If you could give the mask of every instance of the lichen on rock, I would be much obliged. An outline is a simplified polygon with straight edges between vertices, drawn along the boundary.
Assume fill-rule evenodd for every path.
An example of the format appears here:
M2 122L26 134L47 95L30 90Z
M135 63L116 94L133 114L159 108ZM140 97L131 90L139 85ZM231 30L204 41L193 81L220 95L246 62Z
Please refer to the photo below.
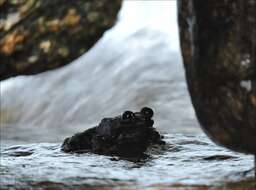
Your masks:
M102 35L107 29L114 25L121 5L121 0L115 0L110 3L106 0L79 1L43 0L8 1L0 0L0 81L12 76L21 75L27 75L34 74L59 67L69 63L73 60L81 55L89 49Z

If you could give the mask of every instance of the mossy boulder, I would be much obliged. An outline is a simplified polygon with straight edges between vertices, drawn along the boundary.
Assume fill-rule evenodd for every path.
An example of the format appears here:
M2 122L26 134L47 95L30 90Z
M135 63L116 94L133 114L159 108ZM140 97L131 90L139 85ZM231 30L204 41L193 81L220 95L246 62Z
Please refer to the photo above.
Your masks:
M8 78L12 76L21 75L27 75L39 73L48 70L54 69L69 63L73 60L81 55L91 48L107 29L114 25L121 5L121 0L114 0L110 2L107 0L89 0L91 1L80 0L72 1L66 0L0 0L0 80Z

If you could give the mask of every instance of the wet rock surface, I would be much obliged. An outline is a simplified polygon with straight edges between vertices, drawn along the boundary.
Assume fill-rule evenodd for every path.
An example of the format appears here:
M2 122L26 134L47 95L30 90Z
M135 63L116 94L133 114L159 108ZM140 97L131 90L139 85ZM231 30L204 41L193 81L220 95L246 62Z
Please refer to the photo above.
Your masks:
M244 1L235 0L219 1L214 1L208 0L204 1L190 0L182 0L178 2L180 38L187 82L193 105L197 116L204 130L214 141L231 149L252 154L256 154L256 51L256 1L252 0Z
M140 112L136 112L126 111L121 115L113 118L105 118L100 122L98 126L88 129L82 133L78 133L70 137L65 139L62 145L61 149L65 152L91 152L99 154L110 155L115 155L127 157L138 157L142 156L149 146L155 144L165 144L160 135L153 126L154 122L152 118L153 116L153 110L147 107L143 107Z
M84 1L80 0L76 1L48 0L34 0L14 1L0 0L0 80L8 78L12 76L21 75L27 75L34 74L59 67L69 63L73 60L81 55L94 45L97 40L102 36L103 32L113 26L116 20L117 14L121 5L121 0L115 0L110 3L106 0L102 0Z

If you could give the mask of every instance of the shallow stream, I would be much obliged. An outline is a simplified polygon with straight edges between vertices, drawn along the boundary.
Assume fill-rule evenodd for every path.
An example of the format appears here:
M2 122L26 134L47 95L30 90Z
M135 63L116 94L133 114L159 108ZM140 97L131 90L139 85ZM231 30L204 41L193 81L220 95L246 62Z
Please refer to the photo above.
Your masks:
M229 151L212 143L201 131L195 116L186 87L183 68L179 48L175 1L125 1L119 16L119 20L115 27L105 33L103 37L89 52L63 68L34 76L18 77L1 82L1 128L1 156L0 179L1 189L95 189L99 190L110 189L152 189L163 190L167 189L184 190L251 190L256 189L252 171L245 175L241 173L253 167L253 157ZM125 110L130 109L135 112L145 106L152 107L155 113L155 127L166 137L167 145L161 148L155 148L148 152L149 158L138 162L132 162L110 157L91 154L67 154L60 151L60 145L65 137L94 126L104 117L111 117L120 114Z
M60 152L60 144L56 143L42 143L10 146L6 147L3 145L1 155L1 188L4 189L11 187L27 189L32 188L52 188L71 189L75 187L82 189L185 189L244 189L252 190L256 184L252 176L252 172L245 176L241 172L253 168L253 157L235 153L229 151L213 144L203 135L166 134L165 138L167 145L160 147L154 147L147 152L149 157L138 162L134 162L123 160L118 158L87 153L83 154L71 154Z

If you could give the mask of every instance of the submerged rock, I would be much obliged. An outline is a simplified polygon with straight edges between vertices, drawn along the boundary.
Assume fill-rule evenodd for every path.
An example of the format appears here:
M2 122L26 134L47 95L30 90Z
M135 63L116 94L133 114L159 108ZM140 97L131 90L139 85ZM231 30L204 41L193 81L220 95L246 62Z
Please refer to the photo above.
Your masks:
M116 20L117 14L121 5L121 0L113 0L110 4L108 0L95 0L87 1L79 0L75 1L51 0L36 0L12 1L2 0L0 3L0 80L8 78L12 76L21 75L27 75L39 73L48 70L54 69L69 63L73 60L81 55L94 45L97 40L102 36L103 32L113 26Z
M233 150L247 153L256 154L256 55L256 1L252 0L244 1L234 0L220 1L204 0L206 1L188 0L182 0L178 2L180 37L182 52L186 74L187 82L193 105L202 127L209 136L216 142Z
M142 155L147 149L150 145L155 144L165 144L160 135L153 126L154 122L152 119L153 115L153 110L149 108L145 107L139 112L134 113L130 111L125 111L122 115L112 118L104 118L98 126L89 129L81 133L78 133L71 137L65 139L61 149L65 152L91 152L99 154L110 155L115 155L129 157L136 157Z

